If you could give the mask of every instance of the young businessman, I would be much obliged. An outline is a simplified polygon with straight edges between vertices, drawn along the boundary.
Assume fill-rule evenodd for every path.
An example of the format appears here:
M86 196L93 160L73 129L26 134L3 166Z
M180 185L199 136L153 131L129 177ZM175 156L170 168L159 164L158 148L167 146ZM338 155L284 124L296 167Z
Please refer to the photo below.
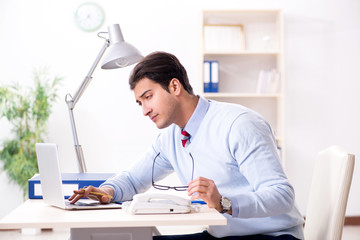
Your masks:
M177 190L186 189L191 199L202 199L211 207L224 214L227 219L227 226L211 226L207 231L197 234L170 236L158 236L153 239L286 239L303 239L302 227L303 219L294 204L294 191L282 169L277 151L273 134L270 126L261 116L243 106L207 100L194 94L188 79L186 71L177 58L171 54L163 52L156 52L147 56L135 66L129 80L130 86L134 93L136 101L142 108L143 114L151 119L162 131L153 145L133 167L108 180L98 188L90 187L84 191L75 191L70 200L75 202L82 197L88 197L91 190L111 195L114 201L131 200L133 195L145 191L151 187L168 189L175 187L155 185L157 181L174 171L185 186L176 187ZM100 202L106 203L110 201L107 196L97 197Z

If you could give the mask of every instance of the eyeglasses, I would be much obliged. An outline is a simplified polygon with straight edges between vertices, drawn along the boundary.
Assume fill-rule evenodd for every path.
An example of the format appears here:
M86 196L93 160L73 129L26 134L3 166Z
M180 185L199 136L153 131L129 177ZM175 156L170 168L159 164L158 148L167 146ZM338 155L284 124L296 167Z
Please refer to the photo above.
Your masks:
M154 183L154 172L155 162L158 157L160 154L159 152L155 157L153 161L152 172L152 185L155 189L162 190L168 190L173 189L177 191L186 191L188 187L189 186L169 186L159 185ZM192 160L192 175L191 180L193 180L194 170L194 160L190 152L189 154Z

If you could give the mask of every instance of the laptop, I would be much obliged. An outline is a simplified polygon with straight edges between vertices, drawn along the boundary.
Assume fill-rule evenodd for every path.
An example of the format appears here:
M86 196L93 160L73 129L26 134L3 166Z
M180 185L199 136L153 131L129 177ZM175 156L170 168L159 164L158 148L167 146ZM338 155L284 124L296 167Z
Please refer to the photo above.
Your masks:
M53 143L36 143L36 151L39 170L40 176L40 180L43 197L46 204L60 208L68 210L89 209L119 208L121 208L121 204L113 203L105 204L101 204L100 202L88 199L82 199L75 203L76 204L71 204L69 200L64 199L64 195L62 187L62 182L60 169L58 157L57 145Z

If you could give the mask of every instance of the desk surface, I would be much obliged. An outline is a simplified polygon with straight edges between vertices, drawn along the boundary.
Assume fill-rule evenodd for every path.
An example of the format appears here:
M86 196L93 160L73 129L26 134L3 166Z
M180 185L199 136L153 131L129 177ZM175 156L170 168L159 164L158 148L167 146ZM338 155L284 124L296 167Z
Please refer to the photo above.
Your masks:
M202 205L199 212L186 214L169 214L147 215L133 215L121 209L84 210L65 210L46 205L42 200L28 200L12 212L0 220L0 229L36 228L83 228L106 227L144 227L159 226L182 225L226 225L226 218L219 213L214 209L209 209L206 205Z

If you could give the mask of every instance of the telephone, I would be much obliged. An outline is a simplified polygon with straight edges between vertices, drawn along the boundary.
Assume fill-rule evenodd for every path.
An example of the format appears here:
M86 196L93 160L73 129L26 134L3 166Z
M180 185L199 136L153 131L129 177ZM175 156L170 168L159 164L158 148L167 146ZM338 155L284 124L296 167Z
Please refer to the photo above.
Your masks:
M164 214L183 213L187 213L191 212L191 200L178 196L166 194L158 193L143 193L134 195L133 200L126 206L126 210L134 214Z

